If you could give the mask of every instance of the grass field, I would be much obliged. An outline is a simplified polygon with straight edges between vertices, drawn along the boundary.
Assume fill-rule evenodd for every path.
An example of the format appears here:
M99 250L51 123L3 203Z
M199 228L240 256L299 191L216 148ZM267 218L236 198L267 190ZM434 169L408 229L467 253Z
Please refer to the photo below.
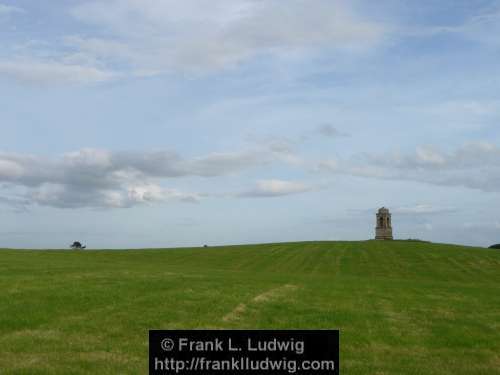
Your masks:
M400 241L388 242L369 241L365 242L315 242L166 250L90 251L0 251L0 374L147 374L148 329L222 329L230 328L341 329L341 371L345 374L500 374L500 251L447 245Z

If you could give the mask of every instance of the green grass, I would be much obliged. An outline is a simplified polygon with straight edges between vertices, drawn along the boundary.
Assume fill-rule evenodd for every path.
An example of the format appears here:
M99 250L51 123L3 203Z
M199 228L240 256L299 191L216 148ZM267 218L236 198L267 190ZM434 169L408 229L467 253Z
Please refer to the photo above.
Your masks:
M364 242L315 242L166 250L90 251L0 251L0 374L147 374L148 329L244 329L341 329L341 366L343 374L500 374L500 251L447 245L400 241L388 242L368 241Z

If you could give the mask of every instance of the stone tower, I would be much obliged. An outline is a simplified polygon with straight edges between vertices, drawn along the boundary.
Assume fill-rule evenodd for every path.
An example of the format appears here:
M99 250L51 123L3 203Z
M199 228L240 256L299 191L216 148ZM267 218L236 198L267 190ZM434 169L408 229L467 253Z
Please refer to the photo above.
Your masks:
M376 235L375 239L380 240L393 240L392 227L391 219L391 215L388 209L384 207L381 207L376 215Z

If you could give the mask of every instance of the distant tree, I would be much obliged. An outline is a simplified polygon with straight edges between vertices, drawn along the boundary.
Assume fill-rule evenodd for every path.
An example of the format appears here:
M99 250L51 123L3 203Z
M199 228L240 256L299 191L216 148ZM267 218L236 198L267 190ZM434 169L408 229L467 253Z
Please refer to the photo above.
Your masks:
M75 241L70 247L73 249L85 249L86 247L87 246L82 246L82 245L79 241Z
M491 249L500 249L500 244L496 244L489 247Z

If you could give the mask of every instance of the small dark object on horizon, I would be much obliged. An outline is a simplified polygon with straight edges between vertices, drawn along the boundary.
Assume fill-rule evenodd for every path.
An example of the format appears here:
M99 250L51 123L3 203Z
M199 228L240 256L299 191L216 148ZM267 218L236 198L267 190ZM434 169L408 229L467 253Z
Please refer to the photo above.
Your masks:
M208 248L208 245L204 244L206 245L203 245L204 248Z
M489 247L491 249L500 249L500 244L496 244Z
M87 246L82 246L81 242L75 241L70 247L74 249L85 249L86 247Z

